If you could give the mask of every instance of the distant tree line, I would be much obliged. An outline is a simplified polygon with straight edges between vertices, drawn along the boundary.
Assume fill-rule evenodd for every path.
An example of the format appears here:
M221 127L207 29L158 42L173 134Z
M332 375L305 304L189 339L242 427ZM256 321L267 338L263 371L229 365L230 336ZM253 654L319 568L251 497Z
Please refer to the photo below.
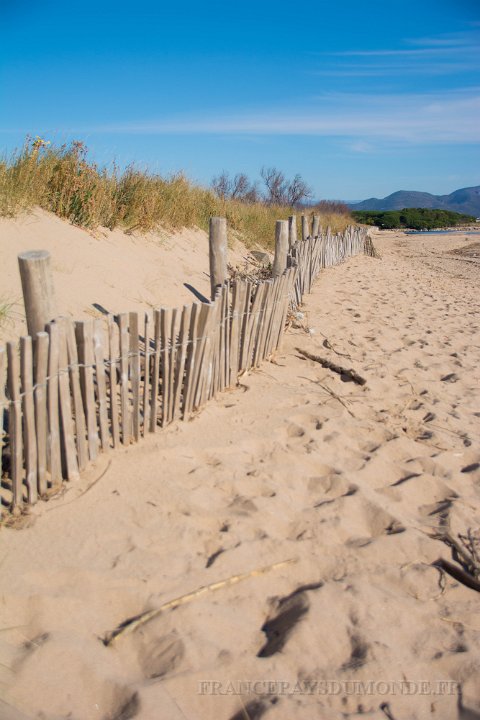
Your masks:
M358 222L369 225L374 225L384 229L404 228L418 230L427 230L454 227L463 224L467 224L475 222L475 217L446 210L422 208L406 208L406 209L391 211L354 211L351 213L353 218Z
M296 206L300 203L312 197L312 190L298 173L292 180L287 179L283 172L273 167L261 169L261 182L257 181L252 182L245 173L241 173L231 176L228 172L224 171L219 175L213 178L211 184L212 189L218 197L224 200L236 200L247 203L264 203L268 205Z
M321 200L313 206L315 210L322 214L332 213L342 215L350 215L351 213L350 209L347 204L341 201L335 200Z
M292 180L288 179L283 172L274 167L263 167L260 172L260 181L253 181L244 173L238 173L232 176L226 170L211 180L211 188L216 195L224 201L235 200L245 203L262 203L269 206L285 206L294 207L299 210L316 211L322 214L350 215L350 209L344 202L336 200L323 200L312 203L313 191L298 173Z

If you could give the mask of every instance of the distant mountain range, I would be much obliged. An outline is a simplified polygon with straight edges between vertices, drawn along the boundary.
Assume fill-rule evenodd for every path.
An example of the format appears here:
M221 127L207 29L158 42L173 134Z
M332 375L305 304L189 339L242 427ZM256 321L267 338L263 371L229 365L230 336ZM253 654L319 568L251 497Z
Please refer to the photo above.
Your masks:
M433 195L425 192L409 191L398 191L382 199L370 198L361 202L348 204L351 210L374 210L378 211L399 210L406 208L423 208L442 209L480 217L480 186L458 189L448 195Z

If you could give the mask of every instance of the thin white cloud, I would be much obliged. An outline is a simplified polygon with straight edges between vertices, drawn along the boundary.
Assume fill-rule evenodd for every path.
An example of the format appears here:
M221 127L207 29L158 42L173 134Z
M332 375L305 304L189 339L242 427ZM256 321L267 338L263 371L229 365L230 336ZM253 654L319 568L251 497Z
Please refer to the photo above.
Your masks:
M289 107L247 113L240 111L236 114L216 112L206 116L179 117L148 122L127 122L86 129L90 132L161 135L186 134L305 135L351 137L358 141L370 142L374 139L390 140L412 143L474 143L480 141L480 92L459 91L442 94L370 96L352 94L323 96L294 114Z
M425 47L443 47L473 45L478 39L478 34L474 31L469 30L452 33L446 33L436 36L432 36L412 38L406 38L404 42L410 45L419 45ZM480 23L471 23L472 27L480 26Z
M361 141L356 141L351 143L347 145L347 149L355 153L366 154L372 153L374 150L374 145L368 142L360 140Z
M394 64L391 63L378 65L372 65L358 64L341 67L323 69L312 71L313 75L325 77L383 77L394 76L399 77L409 75L417 75L420 73L424 75L443 75L474 70L477 65L465 63L445 63L431 63L424 65L420 68L416 65Z
M454 33L437 37L412 39L404 41L404 47L390 48L364 49L360 48L330 52L322 52L312 53L320 65L312 71L316 75L335 77L380 77L413 74L428 76L470 72L480 69L480 46L478 34L470 31L466 33Z
M327 54L339 57L399 57L403 58L418 57L432 57L456 54L462 55L467 52L472 51L478 53L479 49L476 45L466 45L442 46L440 47L426 47L414 49L396 49L340 51Z

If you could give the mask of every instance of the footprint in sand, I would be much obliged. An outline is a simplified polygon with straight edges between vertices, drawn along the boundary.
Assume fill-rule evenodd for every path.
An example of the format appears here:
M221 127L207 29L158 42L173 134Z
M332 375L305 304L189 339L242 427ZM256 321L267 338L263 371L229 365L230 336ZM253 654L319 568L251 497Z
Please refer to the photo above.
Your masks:
M232 716L228 720L260 720L268 710L270 706L276 705L278 701L278 696L269 696L261 699L255 699L250 701L245 704L242 703L242 707Z
M164 635L152 635L149 629L137 631L135 640L136 650L138 661L143 675L145 679L159 679L164 677L173 672L180 664L185 654L185 645L175 629Z
M309 611L310 603L307 594L308 591L319 590L323 585L323 581L306 584L299 587L287 596L281 598L277 598L272 600L273 609L261 629L266 636L266 641L257 654L257 657L262 658L269 657L281 651L284 647L287 641L295 627Z
M392 535L405 532L406 529L399 520L382 508L374 503L367 501L364 504L364 513L368 529L372 537L378 537L382 535Z
M307 432L320 430L323 426L324 419L321 418L315 415L305 414L297 414L289 418L289 423L286 428L282 426L281 433L286 432L286 438L300 438L305 436Z
M346 480L339 471L332 467L327 465L323 465L318 468L321 474L309 477L307 485L307 491L318 497L312 507L319 507L324 504L329 504L342 497L350 496L356 493L358 489L356 485Z
M350 657L340 666L340 671L356 670L363 666L367 662L367 658L370 646L358 632L354 631L349 633L351 649Z
M229 505L230 511L237 515L243 516L247 516L254 512L256 512L258 509L254 502L248 498L241 496L236 496Z

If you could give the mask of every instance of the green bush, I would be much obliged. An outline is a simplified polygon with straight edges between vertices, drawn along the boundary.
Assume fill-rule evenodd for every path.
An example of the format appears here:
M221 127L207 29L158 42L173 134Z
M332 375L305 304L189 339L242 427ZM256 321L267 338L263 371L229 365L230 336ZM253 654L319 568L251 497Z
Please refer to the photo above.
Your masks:
M458 225L467 224L471 223L475 221L475 217L446 210L431 209L425 208L406 208L400 211L356 211L352 212L352 216L357 222L370 225L374 225L384 229L389 229L402 228L420 230L427 230L454 227Z

